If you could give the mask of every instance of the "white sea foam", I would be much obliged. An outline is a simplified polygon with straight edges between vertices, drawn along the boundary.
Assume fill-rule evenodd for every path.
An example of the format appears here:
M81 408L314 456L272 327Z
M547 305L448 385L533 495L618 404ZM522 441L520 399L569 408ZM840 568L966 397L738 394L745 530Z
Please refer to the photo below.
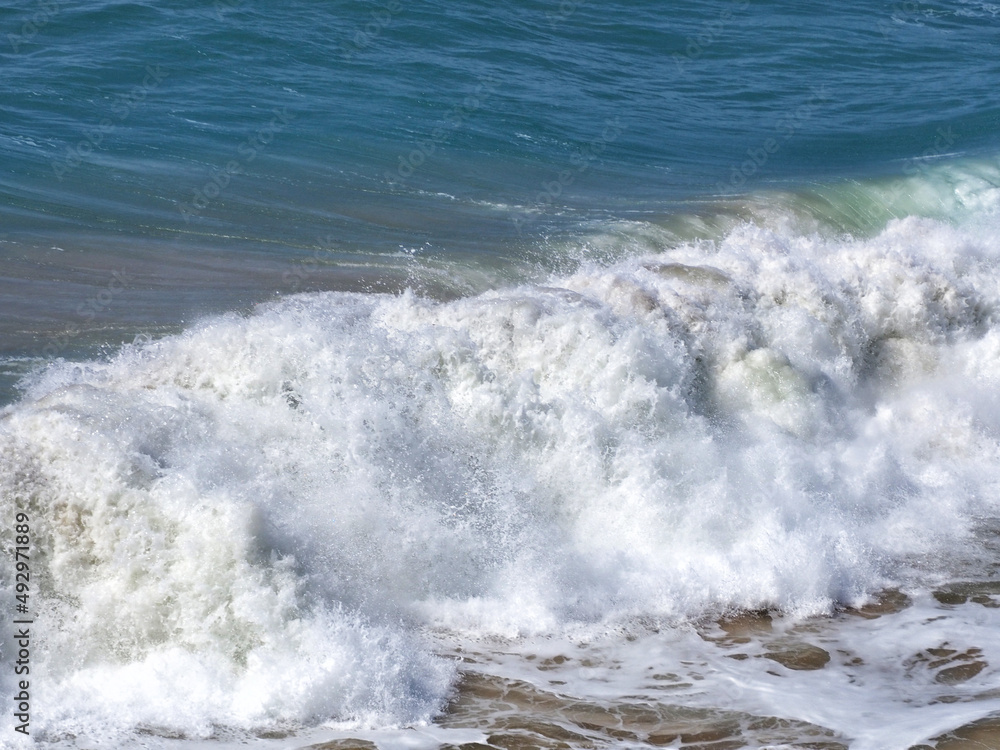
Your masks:
M969 230L917 217L895 221L873 239L828 238L745 223L718 242L687 244L529 285L441 304L416 297L333 293L301 296L262 306L252 315L213 318L178 336L127 348L106 362L59 363L34 376L22 402L5 410L0 425L0 487L5 519L19 509L30 515L36 548L33 558L38 730L49 737L147 730L207 738L223 727L250 731L347 721L375 727L428 721L443 704L456 666L433 654L432 630L443 628L466 637L556 635L606 629L641 618L674 623L737 608L778 608L795 618L858 602L887 585L918 586L980 550L960 551L981 518L996 517L1000 463L998 223L986 211Z

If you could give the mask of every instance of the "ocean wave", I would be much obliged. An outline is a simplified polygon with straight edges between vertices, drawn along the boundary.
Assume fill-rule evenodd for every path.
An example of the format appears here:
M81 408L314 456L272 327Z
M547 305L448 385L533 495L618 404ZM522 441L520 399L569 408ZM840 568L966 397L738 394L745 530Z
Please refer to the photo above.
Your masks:
M611 264L583 263L573 274L442 303L413 295L306 294L205 321L180 335L126 347L108 360L54 363L24 382L25 396L0 419L0 485L5 517L26 512L33 526L36 627L47 634L38 654L38 715L49 738L98 726L210 736L218 725L248 730L343 721L379 726L427 721L444 704L455 665L434 655L429 633L439 628L473 637L560 633L647 618L668 622L736 609L777 608L798 617L861 602L881 587L940 572L932 556L971 536L979 517L995 515L1000 419L996 388L1000 342L996 216L981 211L967 226L926 218L895 219L872 238L825 236L746 221L718 239L641 252Z

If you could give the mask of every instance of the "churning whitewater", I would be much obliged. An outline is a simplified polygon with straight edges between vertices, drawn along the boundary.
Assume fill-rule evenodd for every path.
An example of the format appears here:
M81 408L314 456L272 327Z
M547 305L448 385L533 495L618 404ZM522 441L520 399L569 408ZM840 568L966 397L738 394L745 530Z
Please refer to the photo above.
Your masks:
M1000 465L1000 340L997 225L983 216L965 228L929 219L897 219L872 239L825 238L746 223L716 242L692 243L530 284L442 303L413 295L307 294L260 306L252 315L212 317L180 335L128 347L105 361L55 363L25 382L22 402L4 409L0 423L0 493L6 518L25 511L33 522L37 646L35 708L42 737L143 730L207 738L220 730L309 727L336 720L374 727L426 722L444 706L458 668L435 651L436 633L481 637L594 633L638 620L672 623L733 610L774 608L799 617L858 603L888 586L940 576L980 551L956 542L973 537L978 517L996 514Z

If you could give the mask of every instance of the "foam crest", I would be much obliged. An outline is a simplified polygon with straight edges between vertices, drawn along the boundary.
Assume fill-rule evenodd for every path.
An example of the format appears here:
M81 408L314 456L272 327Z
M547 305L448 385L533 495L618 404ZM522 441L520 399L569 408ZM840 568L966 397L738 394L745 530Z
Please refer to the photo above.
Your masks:
M218 725L248 730L346 720L376 725L427 721L445 698L454 666L431 655L430 629L510 636L609 628L638 617L668 621L737 609L776 607L799 616L859 602L886 584L936 573L927 556L972 533L977 516L995 513L1000 415L996 398L996 236L925 219L905 219L870 240L830 239L744 224L716 243L688 244L548 281L444 303L414 297L332 293L300 296L263 306L252 315L213 318L181 335L126 349L108 361L58 364L35 376L22 403L6 409L0 424L2 498L34 518L40 628L47 633L39 663L50 689L41 697L53 727L85 734L96 723L209 737Z

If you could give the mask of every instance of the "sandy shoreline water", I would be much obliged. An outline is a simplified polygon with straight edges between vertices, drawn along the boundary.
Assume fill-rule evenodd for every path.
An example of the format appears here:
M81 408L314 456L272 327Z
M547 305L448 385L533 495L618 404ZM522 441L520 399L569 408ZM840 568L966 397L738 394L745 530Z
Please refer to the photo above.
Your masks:
M465 644L449 652L464 663L451 700L430 727L406 731L338 732L336 738L299 745L286 736L284 746L312 750L387 750L407 747L446 750L567 750L603 748L673 747L688 750L735 750L746 748L965 750L1000 748L1000 692L980 680L997 669L984 653L997 649L943 640L935 647L913 650L910 626L922 622L937 635L955 628L950 619L1000 607L1000 582L951 583L918 602L898 590L887 590L869 605L791 624L775 612L744 612L704 622L688 633L708 649L698 654L675 654L669 672L665 658L679 642L676 632L632 632L629 650L597 641L558 645L551 641ZM760 700L752 691L773 691L772 700L800 708L830 697L808 693L825 671L833 683L842 678L861 689L881 673L900 689L899 702L879 727L878 711L852 722L851 711L865 712L857 701L827 713L847 723L838 727L746 707ZM911 651L895 663L871 661L859 639L887 634L911 640ZM767 684L754 685L733 679L741 670L723 672L726 663L737 666L752 664ZM906 696L907 682L930 687L935 695ZM978 717L952 723L940 707L959 707L950 714ZM695 641L681 638L687 648Z

